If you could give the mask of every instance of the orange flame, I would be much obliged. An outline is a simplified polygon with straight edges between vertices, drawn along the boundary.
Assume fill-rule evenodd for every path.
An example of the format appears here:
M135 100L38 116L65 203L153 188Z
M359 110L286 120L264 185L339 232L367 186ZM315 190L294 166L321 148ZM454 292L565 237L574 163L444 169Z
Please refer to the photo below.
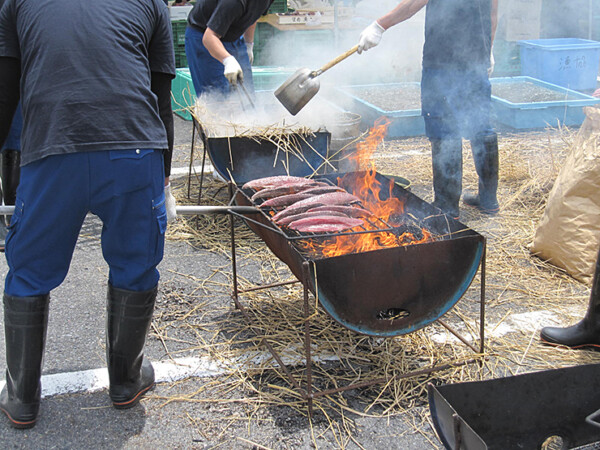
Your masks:
M387 118L383 117L376 121L365 140L357 145L357 152L351 158L358 168L364 172L357 177L356 173L348 174L338 179L337 184L344 187L360 199L363 205L373 216L361 226L349 231L376 230L382 228L387 228L391 216L398 216L404 213L404 205L402 200L392 195L394 182L390 181L389 185L384 187L376 178L375 164L372 157L378 146L384 139L390 122ZM422 227L422 239L417 239L411 232L405 232L398 236L389 232L373 232L340 236L320 242L308 241L302 242L304 249L312 253L326 257L330 257L353 253L359 253L386 248L417 244L431 240L431 233ZM385 195L381 195L382 189L386 189Z
M380 143L384 140L390 121L385 117L381 117L375 121L374 127L370 130L368 135L365 140L357 144L357 150L355 154L349 156L349 159L356 164L355 165L357 171L376 168L373 161L373 155Z

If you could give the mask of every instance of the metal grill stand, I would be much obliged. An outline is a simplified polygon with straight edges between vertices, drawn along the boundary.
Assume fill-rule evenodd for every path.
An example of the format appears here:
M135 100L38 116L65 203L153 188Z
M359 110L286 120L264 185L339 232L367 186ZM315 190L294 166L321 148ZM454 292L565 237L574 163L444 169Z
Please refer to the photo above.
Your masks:
M304 344L306 367L305 371L306 379L305 387L297 380L267 338L262 339L261 344L265 346L286 374L289 383L302 397L307 403L309 417L313 416L313 399L333 394L378 384L388 383L393 379L404 379L431 373L476 362L481 363L481 357L484 352L485 297L486 249L486 241L483 239L483 250L480 268L481 281L480 285L479 346L476 347L449 325L440 319L436 321L479 356L470 360L459 362L450 362L419 370L412 371L392 378L379 378L368 381L352 383L338 388L315 391L312 380L313 364L311 349L309 290L311 262L306 260L302 264L302 273L299 280L258 286L243 290L238 289L237 272L237 263L235 237L235 221L236 217L242 220L252 220L232 210L230 214L230 229L233 288L232 297L234 303L250 326L256 336L262 336L253 323L251 318L246 309L240 300L240 294L278 287L293 284L300 282L303 286ZM233 203L234 195L234 185L229 183L229 194ZM262 225L254 221L255 224Z

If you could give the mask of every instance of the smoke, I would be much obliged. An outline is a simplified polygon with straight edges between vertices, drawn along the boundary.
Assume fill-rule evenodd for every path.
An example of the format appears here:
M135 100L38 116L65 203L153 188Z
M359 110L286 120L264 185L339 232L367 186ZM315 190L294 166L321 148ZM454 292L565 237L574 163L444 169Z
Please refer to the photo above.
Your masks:
M261 136L295 132L299 133L335 130L340 120L344 119L343 109L326 98L316 95L296 116L292 116L275 97L273 91L257 91L250 100L240 89L233 89L231 93L225 94L216 92L204 93L197 99L194 111L194 115L208 136L213 137L242 136Z

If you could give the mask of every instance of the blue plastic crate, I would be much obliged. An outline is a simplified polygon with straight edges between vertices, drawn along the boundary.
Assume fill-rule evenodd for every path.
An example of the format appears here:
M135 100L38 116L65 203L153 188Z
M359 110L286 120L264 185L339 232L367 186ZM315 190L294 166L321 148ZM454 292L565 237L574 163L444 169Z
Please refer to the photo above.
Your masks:
M391 138L397 138L423 135L425 132L425 127L424 120L421 114L421 108L414 109L387 111L352 93L352 89L375 88L385 90L401 89L406 86L420 86L420 82L406 82L404 83L395 83L379 84L359 85L340 87L335 90L341 94L342 98L332 98L332 101L337 102L341 106L352 112L359 114L362 118L362 125L370 128L379 117L386 116L390 121L386 137ZM351 106L346 105L346 99L351 99Z
M492 110L498 122L516 129L529 129L544 128L548 126L557 126L558 124L570 126L578 126L582 124L585 117L583 107L600 103L600 99L595 98L582 93L526 76L518 77L494 78L490 80L492 84ZM513 84L528 82L557 93L563 100L516 103L494 95L494 86L500 84Z
M579 91L592 90L596 88L600 57L600 42L574 38L558 38L554 39L524 40L519 42L520 47L521 75L533 77L560 86Z

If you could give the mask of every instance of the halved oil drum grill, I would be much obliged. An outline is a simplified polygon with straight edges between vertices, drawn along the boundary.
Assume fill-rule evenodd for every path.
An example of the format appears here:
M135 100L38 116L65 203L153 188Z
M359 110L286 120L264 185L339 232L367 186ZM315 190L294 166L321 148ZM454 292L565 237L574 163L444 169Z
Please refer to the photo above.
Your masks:
M279 259L286 263L297 278L302 280L302 264L308 261L315 269L310 271L309 288L326 311L343 326L360 333L376 336L394 336L413 332L438 319L455 305L470 285L481 263L484 250L484 237L457 221L440 214L439 210L380 174L375 174L378 181L385 185L393 185L392 192L382 191L397 198L405 206L405 212L384 221L375 217L367 218L365 227L353 228L350 232L319 234L298 232L278 225L271 219L274 210L262 209L262 213L245 219L250 228L260 237ZM318 249L340 236L364 234L382 235L384 232L396 236L399 244L394 247L330 257L324 256ZM254 190L236 190L235 200L238 205L261 207L250 200ZM403 236L416 235L415 240L420 241L422 228L432 234L427 242L413 244ZM336 185L339 175L321 175L313 179ZM355 172L344 176L344 187L350 186L361 173Z
M285 263L304 286L305 342L307 381L306 389L302 389L289 370L285 370L293 386L302 391L311 412L313 397L359 387L352 385L328 391L312 392L308 298L310 292L317 297L319 303L332 318L348 329L371 336L389 337L412 333L436 320L476 353L483 353L484 333L485 265L486 242L484 237L460 222L440 213L438 209L395 183L389 178L373 171L370 176L379 184L389 188L380 190L378 201L383 202L393 199L401 206L396 213L383 220L373 217L367 219L363 226L339 233L308 233L295 231L277 224L272 218L275 210L261 207L261 200L251 201L254 190L242 188L242 183L231 185L232 202L240 206L256 206L261 211L248 217L232 213L233 299L246 318L250 320L239 299L236 271L235 236L233 225L233 217L237 215L258 235L278 258ZM481 275L479 348L473 345L440 319L446 313L454 306L467 290L481 266ZM394 237L398 245L367 251L352 251L331 256L324 251L339 243L339 238L353 238L362 235ZM354 192L353 185L364 179L365 172L353 172L345 174L315 175L314 180L342 187L349 192ZM455 365L451 363L418 371L419 375ZM265 340L266 345L281 366L286 367L270 344ZM255 290L282 285L274 284L250 289ZM390 380L373 380L363 385L379 383ZM422 239L425 232L430 236L426 239ZM402 376L415 376L417 372Z

